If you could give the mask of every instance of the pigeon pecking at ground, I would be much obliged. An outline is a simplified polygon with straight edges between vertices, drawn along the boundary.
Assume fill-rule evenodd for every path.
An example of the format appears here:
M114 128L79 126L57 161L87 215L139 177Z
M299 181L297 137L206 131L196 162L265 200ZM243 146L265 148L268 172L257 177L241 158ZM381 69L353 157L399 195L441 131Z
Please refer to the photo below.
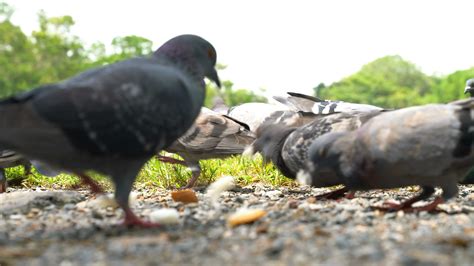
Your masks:
M0 193L2 193L6 192L7 184L6 176L5 172L5 168L15 167L20 165L24 167L25 173L26 176L30 174L31 172L31 166L30 162L18 154L12 151L8 150L0 150Z
M306 163L308 159L308 150L310 145L321 136L327 133L334 132L342 132L354 130L358 128L367 121L373 117L379 115L382 111L374 110L369 112L334 113L329 115L323 115L315 117L313 121L300 127L290 127L281 123L270 123L262 125L257 132L257 139L248 148L245 153L252 154L257 152L261 153L265 161L271 161L283 175L292 179L296 178L298 172L306 168ZM342 189L319 196L322 198L335 198L344 195L346 189Z
M185 188L193 187L201 173L200 160L215 158L223 158L228 156L241 154L247 145L254 141L255 135L250 130L248 125L225 115L222 115L207 108L203 107L200 114L190 129L182 136L170 146L165 151L179 154L185 161L178 160L160 155L157 156L161 161L181 164L189 167L192 172L192 176Z
M204 78L207 77L221 86L215 69L216 59L216 51L210 43L199 36L191 35L182 35L171 39L164 44L149 57L131 59L86 71L64 81L39 87L31 91L5 99L0 102L0 148L13 150L29 159L34 159L52 167L76 174L97 193L102 189L86 175L86 171L91 170L110 176L115 185L115 199L125 214L124 224L148 227L157 225L142 220L133 213L129 206L128 199L135 178L144 163L159 151L169 146L190 127L199 113L204 100L205 92Z
M447 104L434 104L411 107L385 113L375 117L354 132L337 132L324 135L315 141L309 149L308 172L297 177L301 182L317 187L330 186L342 183L352 190L383 189L414 185L420 185L423 191L418 195L400 204L386 203L381 209L416 211L424 210L429 211L435 210L437 205L455 196L458 191L457 182L462 179L472 166L472 162L474 158L473 147L473 136L470 129L474 126L473 116L474 112L474 98ZM443 191L442 195L429 204L421 207L412 207L412 203L429 198L435 192L434 187L441 187Z
M466 94L469 93L470 97L474 97L474 78L470 79L466 81L466 86L464 90L465 95Z

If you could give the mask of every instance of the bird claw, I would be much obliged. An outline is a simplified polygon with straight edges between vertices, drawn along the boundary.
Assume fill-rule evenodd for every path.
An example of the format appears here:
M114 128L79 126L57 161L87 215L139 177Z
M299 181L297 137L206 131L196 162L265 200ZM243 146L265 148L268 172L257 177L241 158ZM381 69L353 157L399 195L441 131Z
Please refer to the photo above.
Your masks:
M161 225L160 224L151 222L145 221L139 218L129 209L128 210L124 210L125 212L125 219L123 223L123 225L127 227L134 226L144 228L154 228L161 227Z
M318 195L315 198L319 200L323 199L328 200L336 200L345 197L349 199L354 197L354 193L348 193L346 196L346 192L348 192L347 188L343 187L343 188L338 189L325 193Z
M400 210L406 213L415 213L423 211L426 211L432 213L434 213L447 212L437 207L438 205L439 204L444 202L445 201L441 198L436 198L434 201L426 205L418 207L412 207L411 204L398 203L390 202L384 202L382 206L371 206L371 208L377 210L390 212L395 211L400 211Z

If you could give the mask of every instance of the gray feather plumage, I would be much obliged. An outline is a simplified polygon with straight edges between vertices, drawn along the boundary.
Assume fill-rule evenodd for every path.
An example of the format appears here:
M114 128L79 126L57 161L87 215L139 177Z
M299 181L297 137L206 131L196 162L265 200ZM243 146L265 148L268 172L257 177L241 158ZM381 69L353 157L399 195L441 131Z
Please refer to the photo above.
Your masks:
M326 135L314 142L310 148L310 154L311 184L315 186L328 186L343 183L351 189L392 188L413 185L420 185L426 187L443 187L443 198L448 199L457 193L456 182L463 178L472 165L474 157L472 149L473 137L471 131L474 126L473 120L474 98L450 104L434 104L422 106L411 107L385 113L373 118L356 131L338 134L334 133Z
M469 93L470 95L470 97L474 97L474 78L473 78L471 79L470 79L466 81L466 85L464 91L465 94Z
M170 145L190 127L197 116L204 101L205 89L203 80L206 76L220 85L214 66L216 62L216 53L212 45L202 38L192 35L181 35L170 40L161 46L151 57L131 59L89 70L62 82L41 87L26 93L0 101L0 147L13 150L28 158L35 159L53 167L75 173L81 174L90 169L110 176L116 185L116 199L127 215L131 214L128 204L128 196L136 176L143 164L158 151Z
M258 133L257 140L252 144L254 152L260 152L265 159L273 162L280 171L286 176L291 178L295 178L298 172L306 167L306 162L308 159L308 148L315 140L326 133L350 131L358 128L372 117L379 115L382 111L373 111L369 112L334 113L330 115L318 116L314 117L312 121L302 126L289 127L284 124L267 124L261 128Z
M371 105L366 104L362 104L352 103L341 101L323 100L316 97L311 96L298 93L288 92L288 96L284 97L274 97L274 99L289 107L291 110L321 115L334 113L363 112L378 111L383 110L383 108Z

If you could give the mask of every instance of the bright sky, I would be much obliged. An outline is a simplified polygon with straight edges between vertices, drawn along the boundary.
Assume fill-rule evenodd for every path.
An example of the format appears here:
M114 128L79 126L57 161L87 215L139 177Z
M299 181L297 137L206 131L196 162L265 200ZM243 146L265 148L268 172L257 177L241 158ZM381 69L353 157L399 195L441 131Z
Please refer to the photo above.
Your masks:
M220 73L221 79L233 80L236 88L258 89L263 87L272 93L282 93L288 90L310 93L312 88L321 82L328 84L356 72L363 65L381 56L398 54L416 64L427 74L445 74L474 66L474 0L402 0L390 1L378 0L284 1L242 0L236 1L214 0L177 0L161 1L143 0L123 1L77 0L6 0L17 9L12 19L28 33L37 27L37 10L44 9L48 16L71 15L75 20L74 33L90 44L96 41L108 43L116 36L139 35L152 40L157 47L170 38L183 33L198 34L211 42L217 50L219 62L229 66Z

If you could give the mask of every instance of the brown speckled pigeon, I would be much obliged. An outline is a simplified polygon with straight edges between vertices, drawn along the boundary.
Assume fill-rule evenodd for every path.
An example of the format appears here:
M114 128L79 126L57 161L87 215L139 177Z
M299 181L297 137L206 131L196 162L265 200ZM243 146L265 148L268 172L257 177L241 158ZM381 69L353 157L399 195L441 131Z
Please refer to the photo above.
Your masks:
M7 182L5 172L5 168L15 167L20 165L24 167L25 171L25 175L29 175L31 171L31 166L30 162L21 156L12 151L6 150L0 150L0 193L6 192L7 184Z
M474 125L474 98L447 104L433 104L406 108L381 114L373 118L356 131L348 132L339 132L327 134L316 140L309 149L309 175L300 175L299 180L316 187L330 186L342 183L352 190L384 189L415 185L421 186L422 192L418 195L400 204L388 203L383 209L415 211L421 210L434 211L437 205L455 196L458 191L457 182L462 179L471 167L474 159L472 129ZM413 203L426 199L432 195L435 187L441 187L443 191L442 195L426 206L416 208L412 207Z
M182 161L159 155L158 158L164 162L177 163L188 166L192 172L192 176L185 188L193 187L201 172L201 168L199 162L201 160L216 158L224 158L233 155L237 155L242 153L246 146L250 144L255 138L254 132L253 134L247 125L239 121L213 111L207 108L203 107L200 114L190 129L181 137L165 150L166 151L179 154L185 161Z
M115 199L125 212L125 225L156 226L156 224L143 221L135 215L129 207L128 198L134 181L142 165L159 151L169 146L190 127L199 113L204 100L205 93L204 78L208 77L219 85L219 80L215 69L216 59L216 51L210 43L199 36L191 35L182 35L171 39L164 44L149 57L129 59L105 66L88 70L62 82L42 86L28 92L5 99L0 102L0 147L13 150L26 157L40 161L52 167L76 174L89 184L94 191L100 191L99 187L93 185L85 172L91 170L110 176L115 185Z

